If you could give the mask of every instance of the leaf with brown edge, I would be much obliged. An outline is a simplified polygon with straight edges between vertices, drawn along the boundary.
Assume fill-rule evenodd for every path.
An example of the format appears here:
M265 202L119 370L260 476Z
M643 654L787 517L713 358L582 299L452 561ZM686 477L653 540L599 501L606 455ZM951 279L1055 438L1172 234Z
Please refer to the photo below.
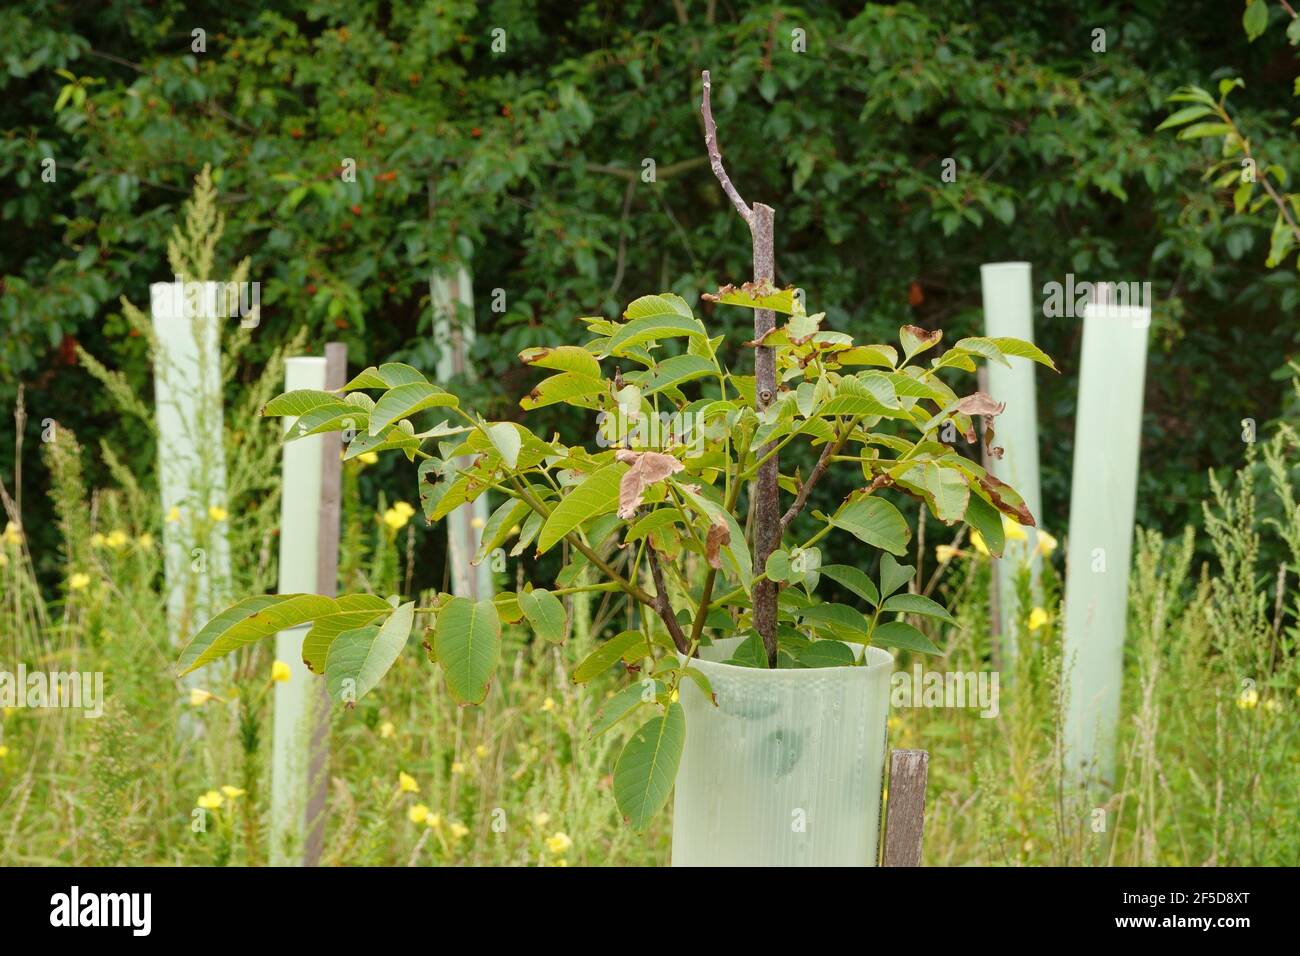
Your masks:
M953 411L971 416L982 415L991 417L1001 414L1005 409L1005 403L999 403L986 393L978 391L959 400Z
M1018 492L1013 488L989 473L979 479L979 483L988 495L991 502L999 511L1016 519L1022 526L1036 527L1036 522Z
M706 541L706 558L710 567L716 570L722 568L721 548L731 542L730 530L725 523L719 522L710 525Z
M642 502L646 489L651 485L683 470L683 464L673 456L654 451L636 452L622 448L616 455L616 459L631 466L621 478L619 488L619 517L626 519L631 517Z
M914 325L906 325L900 328L899 337L904 350L905 357L909 359L937 345L942 339L942 330L929 331Z

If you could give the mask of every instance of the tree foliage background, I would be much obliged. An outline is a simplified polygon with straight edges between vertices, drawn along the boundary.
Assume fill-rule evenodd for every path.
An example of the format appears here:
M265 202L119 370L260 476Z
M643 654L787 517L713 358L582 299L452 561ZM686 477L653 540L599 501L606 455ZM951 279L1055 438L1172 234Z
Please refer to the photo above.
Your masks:
M229 2L134 0L99 5L35 0L0 11L0 208L6 225L0 243L0 401L11 406L20 382L26 387L28 501L42 481L36 453L41 419L53 418L149 469L151 436L119 417L75 358L76 343L123 372L142 396L152 392L145 346L121 318L120 298L147 303L149 283L167 280L165 240L197 171L211 163L228 225L220 253L227 268L249 255L264 311L234 390L254 374L257 359L307 324L312 351L342 339L354 364L395 359L434 370L428 275L462 257L471 265L476 295L478 403L490 417L508 417L532 381L513 356L523 347L572 341L575 315L614 314L643 292L678 291L718 328L723 322L698 295L749 275L749 237L706 165L698 113L700 69L712 69L720 137L730 174L745 198L777 207L777 279L808 289L809 306L861 340L891 340L902 323L942 329L949 340L981 330L979 264L1026 259L1036 282L1151 280L1155 294L1138 519L1169 530L1196 516L1209 470L1239 463L1243 417L1264 424L1280 412L1283 364L1300 342L1300 283L1293 264L1267 270L1268 212L1234 214L1230 195L1201 181L1220 144L1154 132L1177 85L1243 76L1234 109L1266 161L1300 170L1289 102L1297 61L1280 30L1247 42L1240 5L1219 0L1136 0L1126 3L949 1L939 4L676 2ZM1066 525L1081 322L1039 318L1035 334L1064 374L1039 376L1045 513L1039 523L1056 532ZM365 476L407 498L406 471L392 463ZM13 469L13 442L0 442L0 472ZM43 159L55 159L57 181L41 181ZM946 158L956 160L956 182L939 177ZM737 326L728 342L738 352L749 337ZM339 176L347 159L356 161L356 183Z

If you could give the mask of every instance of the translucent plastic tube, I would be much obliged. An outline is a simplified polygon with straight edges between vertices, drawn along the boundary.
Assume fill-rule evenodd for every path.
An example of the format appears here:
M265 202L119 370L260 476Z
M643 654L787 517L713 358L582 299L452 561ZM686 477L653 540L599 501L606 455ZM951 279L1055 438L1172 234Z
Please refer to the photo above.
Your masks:
M719 703L716 708L687 681L680 696L687 718L686 742L676 783L672 851L673 866L868 866L876 864L882 796L882 779L893 656L880 648L867 648L868 666L777 670L740 667L716 662L717 657L728 655L739 639L728 639L703 650L705 658L694 663L707 675Z

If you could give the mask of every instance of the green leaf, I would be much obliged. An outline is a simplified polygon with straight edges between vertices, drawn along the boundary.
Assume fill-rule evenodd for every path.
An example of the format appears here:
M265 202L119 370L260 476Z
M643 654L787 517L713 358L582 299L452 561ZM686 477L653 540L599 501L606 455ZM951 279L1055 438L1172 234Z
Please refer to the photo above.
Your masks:
M414 602L407 602L391 613L381 626L370 625L340 633L330 646L325 667L326 684L330 699L351 707L375 686L389 670L406 645L414 619Z
M916 326L906 325L899 329L900 342L903 346L905 359L909 359L939 344L942 339L942 334L940 330L931 331L922 329Z
M1184 124L1205 115L1213 113L1213 108L1203 105L1194 105L1177 110L1156 127L1156 132Z
M559 403L573 404L580 407L595 406L594 397L607 391L609 384L597 377L593 377L572 372L563 372L556 375L546 378L519 402L520 409L531 410Z
M991 554L996 557L1001 557L1005 544L1005 534L1000 513L979 495L972 493L970 497L964 520L974 529L979 532Z
M538 540L537 553L542 554L588 519L614 511L618 507L619 484L629 465L616 461L597 469L580 484L566 493L543 524Z
M539 637L552 643L562 643L566 635L567 616L562 602L546 589L535 589L531 591L521 591L518 595L518 602L523 613Z
M801 609L798 613L803 622L815 627L823 626L846 636L853 636L860 640L866 640L870 632L869 621L863 613L847 605L835 603L823 603Z
M711 360L695 355L679 355L667 359L647 371L623 376L626 381L640 387L643 396L649 396L668 388L715 373L716 369Z
M600 736L637 709L642 703L653 703L657 695L666 691L665 685L659 681L645 677L640 680L622 689L601 704L588 734L589 739Z
M828 565L820 567L820 572L854 593L874 606L878 605L880 601L879 593L875 584L865 572L855 567L843 565Z
M475 602L463 597L451 598L438 614L434 634L435 655L444 668L447 684L457 702L464 704L479 704L486 698L489 685L498 663L501 649L501 625L496 606L489 600Z
M599 363L593 355L584 348L576 346L560 346L558 347L540 347L526 349L519 353L519 358L527 364L539 367L574 373L581 377L601 379L601 371Z
M456 396L436 386L423 382L417 382L397 386L386 392L377 402L370 415L369 435L376 436L392 423L427 408L457 406L459 401Z
M835 527L848 531L867 544L901 555L906 553L906 549L911 533L903 516L893 505L881 498L867 497L844 504L830 520Z
M415 383L427 383L425 376L412 366L401 363L386 363L377 368L373 366L366 369L344 386L343 391L352 391L358 389L390 389L398 386Z
M812 668L852 666L856 659L851 648L841 641L824 639L814 641L794 656L803 667Z
M666 294L642 297L631 303L625 313L627 323L619 326L605 347L608 354L625 354L628 350L645 343L671 337L689 336L707 339L707 334L701 322L693 316L689 307L678 295Z
M768 667L768 657L761 636L756 632L752 632L733 650L731 658L724 662L736 666L764 669Z
M872 634L872 644L876 646L892 647L932 654L942 653L924 634L914 627L902 622L889 622L878 626Z
M178 663L182 676L247 644L342 610L335 599L315 594L284 594L280 595L259 595L243 599L216 615L205 624L183 650Z
M1050 357L1033 344L1024 340L1011 337L994 337L986 340L995 345L1005 356L1022 357L1028 358L1049 368L1053 371L1059 371Z
M646 637L638 631L629 630L621 632L600 645L585 658L572 673L571 680L575 683L583 683L603 673L638 645L646 646Z
M1226 123L1218 122L1205 122L1189 126L1180 131L1177 138L1183 140L1225 135L1232 132L1232 127Z
M765 569L768 579L775 582L785 582L790 580L791 572L789 553L783 549L773 552L768 558Z
M516 469L518 462L520 450L522 446L522 438L519 431L513 424L504 422L488 425L485 429L487 436L493 447L500 455L503 463L510 469Z
M729 541L721 549L723 560L728 571L744 589L747 594L751 592L753 573L750 552L742 529L734 516L720 504L705 496L702 491L697 493L685 483L670 479L673 485L699 513L705 515L711 524L723 523L728 527Z
M686 723L684 711L679 703L671 703L663 715L653 718L636 731L622 751L614 769L613 780L614 795L621 812L635 830L642 831L666 802L675 781L685 741Z
M330 646L341 633L373 623L376 619L389 613L392 609L388 602L374 595L359 594L342 596L336 600L340 608L351 608L317 618L304 638L302 648L302 659L313 674L324 674Z
M630 527L624 539L625 543L629 543L637 541L652 533L671 526L682 518L680 514L674 507L662 507L650 512L639 519Z
M320 406L331 406L343 404L343 399L338 395L330 392L308 389L299 389L282 394L270 400L261 410L261 415L265 417L300 416Z
M898 611L936 618L952 625L957 624L946 608L927 597L917 594L902 593L891 596L884 604L881 611Z
M508 499L496 508L485 524L482 532L480 548L475 558L475 564L480 563L489 554L507 540L513 528L525 519L531 511L530 507L526 502L516 499Z
M912 566L899 564L890 554L884 554L881 558L880 572L881 582L881 595L887 598L901 587L908 583L912 578L915 570Z
M1247 4L1242 17L1242 24L1250 43L1252 42L1264 33L1269 23L1269 15L1268 6L1265 0L1247 0Z

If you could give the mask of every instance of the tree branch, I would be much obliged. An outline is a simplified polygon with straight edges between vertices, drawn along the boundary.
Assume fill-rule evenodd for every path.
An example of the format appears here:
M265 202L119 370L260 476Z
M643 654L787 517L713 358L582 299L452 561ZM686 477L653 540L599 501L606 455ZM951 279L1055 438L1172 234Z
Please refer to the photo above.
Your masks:
M752 226L753 212L741 197L729 178L723 166L720 150L717 140L717 129L711 107L711 84L709 71L705 69L702 73L703 90L701 108L704 125L705 142L712 170L726 194L747 224Z
M646 549L652 576L656 590L653 606L667 627L675 646L683 655L690 655L690 646L674 614L669 598L661 567L658 560L656 550L651 546Z

